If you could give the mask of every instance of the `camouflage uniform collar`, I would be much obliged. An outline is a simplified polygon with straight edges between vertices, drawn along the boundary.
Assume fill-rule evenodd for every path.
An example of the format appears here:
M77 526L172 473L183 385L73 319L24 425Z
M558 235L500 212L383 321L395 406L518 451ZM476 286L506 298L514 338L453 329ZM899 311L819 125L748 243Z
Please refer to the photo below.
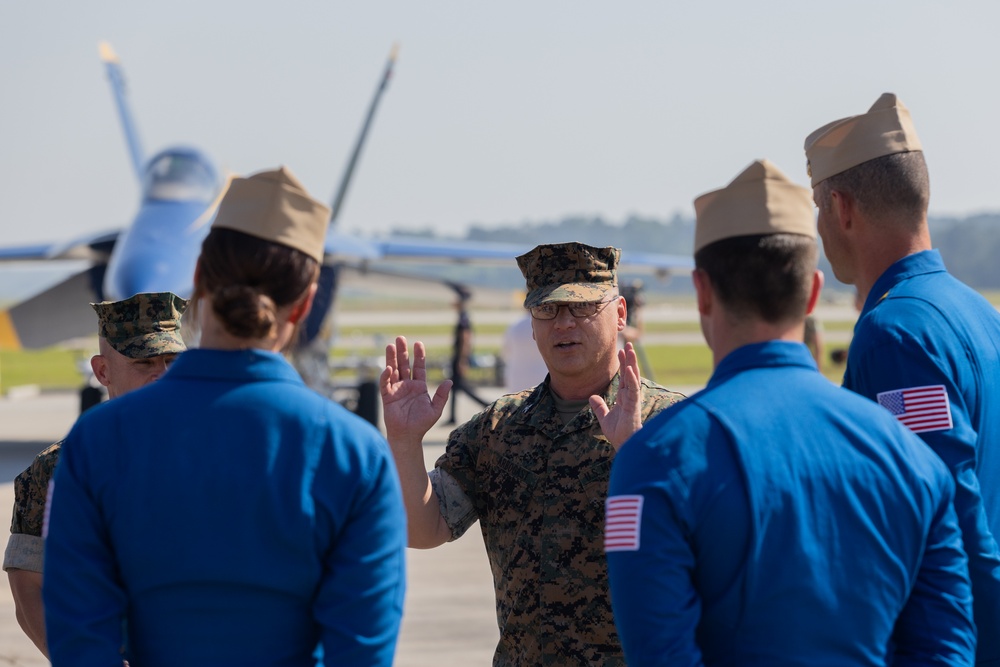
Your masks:
M513 421L529 425L552 439L590 428L598 424L596 417L589 406L584 409L564 426L557 413L555 399L550 387L550 381L547 376L544 381L533 389L521 406L511 417ZM609 406L613 405L617 395L621 372L615 374L602 395L602 397Z

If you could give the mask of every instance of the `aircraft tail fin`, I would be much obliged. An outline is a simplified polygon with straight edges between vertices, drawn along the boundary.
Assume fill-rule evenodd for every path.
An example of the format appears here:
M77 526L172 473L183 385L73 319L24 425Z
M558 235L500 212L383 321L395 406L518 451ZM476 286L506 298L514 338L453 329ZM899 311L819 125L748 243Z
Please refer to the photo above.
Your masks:
M398 44L394 44L377 88L369 107L366 117L332 204L331 209L330 226L335 225L356 166L380 100L389 83L399 49Z
M398 44L394 44L367 113L362 127L333 201L331 208L330 226L335 225L337 219L380 100L389 83L398 52ZM318 291L307 321L300 331L299 345L308 345L316 341L327 318L333 307L337 290L337 284L339 267L334 264L324 264L321 268Z
M100 288L106 266L102 264L97 264L70 277L42 292L0 313L0 347L10 350L44 348L74 338L94 335L97 330L94 312L88 303L102 300ZM58 313L59 326L53 326L53 313Z
M143 177L144 157L132 113L127 101L124 75L118 57L108 42L100 42L99 47L100 57L105 64L108 76L115 98L122 126L135 172L140 181Z

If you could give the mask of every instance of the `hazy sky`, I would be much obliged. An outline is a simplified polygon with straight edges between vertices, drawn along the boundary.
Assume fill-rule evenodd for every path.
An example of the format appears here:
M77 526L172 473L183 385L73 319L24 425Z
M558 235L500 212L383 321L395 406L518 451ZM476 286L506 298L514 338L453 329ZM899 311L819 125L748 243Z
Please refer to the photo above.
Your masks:
M693 197L726 183L755 158L768 157L796 181L806 185L802 144L806 134L828 121L865 111L883 91L895 91L910 108L931 168L933 214L959 214L1000 209L998 178L1000 87L1000 3L906 0L745 2L592 1L322 1L22 2L0 0L0 226L3 244L49 240L125 225L138 203L138 192L97 48L98 40L109 40L121 57L146 154L177 144L197 146L224 168L243 174L287 163L318 199L330 200L393 41L401 45L395 76L385 97L340 221L346 231L383 232L397 226L459 234L472 222L492 226L584 214L621 222L631 213L664 218L690 212Z

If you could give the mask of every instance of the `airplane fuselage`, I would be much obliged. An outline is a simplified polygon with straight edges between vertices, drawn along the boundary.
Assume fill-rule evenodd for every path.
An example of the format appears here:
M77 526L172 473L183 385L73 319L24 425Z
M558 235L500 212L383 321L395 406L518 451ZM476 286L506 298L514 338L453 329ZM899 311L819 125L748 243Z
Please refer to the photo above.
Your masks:
M136 217L119 238L109 259L103 287L105 300L121 300L137 293L169 291L187 298L192 291L194 268L203 238L207 234L211 219L211 206L217 194L219 186L216 169L203 154L196 150L175 148L163 151L150 160L145 172L141 205Z

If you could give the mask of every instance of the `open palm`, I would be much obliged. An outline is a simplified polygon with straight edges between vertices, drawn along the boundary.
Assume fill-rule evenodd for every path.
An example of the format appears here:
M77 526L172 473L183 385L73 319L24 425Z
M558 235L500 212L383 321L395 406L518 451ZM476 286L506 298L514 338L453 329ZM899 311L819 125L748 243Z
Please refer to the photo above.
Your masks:
M410 362L406 337L399 336L394 343L386 346L386 367L380 378L380 391L383 407L383 420L389 440L415 437L420 439L440 418L447 401L452 382L448 380L444 381L431 397L426 380L426 353L423 343L418 341L414 344L412 368Z

